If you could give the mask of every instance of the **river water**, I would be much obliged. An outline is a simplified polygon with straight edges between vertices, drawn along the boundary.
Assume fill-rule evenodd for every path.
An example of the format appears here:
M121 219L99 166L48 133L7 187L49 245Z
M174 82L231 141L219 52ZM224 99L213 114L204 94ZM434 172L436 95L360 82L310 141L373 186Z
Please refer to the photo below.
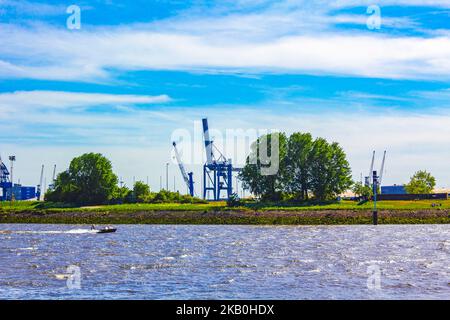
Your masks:
M48 225L0 224L0 299L450 299L450 225L313 226L290 226L132 225L120 225L115 234L93 234L86 225Z

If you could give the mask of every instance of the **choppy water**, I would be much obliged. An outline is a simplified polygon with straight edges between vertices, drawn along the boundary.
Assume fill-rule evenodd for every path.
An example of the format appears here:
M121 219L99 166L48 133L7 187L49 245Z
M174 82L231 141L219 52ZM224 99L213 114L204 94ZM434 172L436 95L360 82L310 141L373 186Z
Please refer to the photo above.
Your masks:
M0 225L0 299L269 299L420 299L450 299L450 225L348 226L200 226L120 225L116 234L95 234L87 230L89 226L51 225ZM73 277L69 279L69 290L66 275L75 274L78 266L80 271L80 289Z

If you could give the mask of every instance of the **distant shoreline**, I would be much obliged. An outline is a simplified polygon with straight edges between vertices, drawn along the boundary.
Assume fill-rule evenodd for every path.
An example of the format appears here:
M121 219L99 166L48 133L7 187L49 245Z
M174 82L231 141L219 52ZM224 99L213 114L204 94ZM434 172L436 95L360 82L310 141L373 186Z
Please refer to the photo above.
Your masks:
M34 210L10 212L0 212L0 223L72 224L190 224L194 225L205 224L228 225L333 225L372 224L372 212L368 210L349 210L339 209L337 210L273 210L269 211L225 210L214 211L164 210L110 211L94 211L90 210L82 211L42 211ZM450 224L450 209L423 209L421 210L380 210L378 214L379 218L379 224Z

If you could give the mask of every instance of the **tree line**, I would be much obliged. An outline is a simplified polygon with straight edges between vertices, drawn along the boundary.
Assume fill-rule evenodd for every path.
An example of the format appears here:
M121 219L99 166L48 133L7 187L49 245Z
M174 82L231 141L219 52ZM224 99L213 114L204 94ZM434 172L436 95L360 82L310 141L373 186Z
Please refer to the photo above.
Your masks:
M307 201L311 199L322 201L334 200L341 194L351 188L356 195L369 200L373 193L371 187L352 182L350 166L345 153L341 146L336 142L331 143L322 138L313 139L312 134L298 132L288 136L284 133L266 135L259 138L251 145L250 153L242 170L239 174L243 187L262 200L271 201L287 200L300 201ZM69 203L80 205L113 204L128 203L205 203L206 201L195 197L165 190L157 192L152 192L147 184L137 181L131 189L126 186L118 186L118 176L113 172L111 161L99 153L86 153L72 160L67 170L59 173L52 188L45 195L45 201ZM417 171L405 187L407 193L422 194L432 192L436 184L435 178L429 173L425 171ZM274 165L270 162L277 161L277 170L269 174L264 174L264 168ZM276 137L276 155L272 155L272 142L275 146Z
M158 192L151 192L150 187L141 181L137 181L131 190L126 186L118 186L119 181L117 176L113 171L111 162L105 157L98 153L87 153L73 159L70 164L68 169L58 175L52 189L48 190L45 196L45 201L69 203L80 205L111 204L130 203L163 203L167 202L176 203L203 203L206 201L187 195L183 195L178 192L171 192L167 190L161 190Z

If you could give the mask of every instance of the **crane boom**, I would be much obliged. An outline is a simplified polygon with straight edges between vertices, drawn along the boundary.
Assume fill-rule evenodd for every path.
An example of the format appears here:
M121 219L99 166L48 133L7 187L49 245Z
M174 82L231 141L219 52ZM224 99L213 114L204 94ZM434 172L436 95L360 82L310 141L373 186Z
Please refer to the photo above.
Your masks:
M40 201L41 201L43 188L43 180L44 170L44 166L43 164L41 168L40 181L37 190L37 200Z
M52 183L56 182L55 181L56 173L56 165L55 163L53 170L52 179Z
M384 170L385 165L386 151L384 151L381 167L379 181L380 186L382 181Z
M213 164L213 152L212 143L213 143L210 138L208 124L207 118L203 118L202 120L203 130L204 139L205 147L206 151L207 165L209 165Z
M175 155L180 171L185 182L188 188L190 195L192 196L194 195L193 184L193 179L192 177L193 173L191 172L187 173L181 160L176 144L176 142L173 142L173 144Z
M373 171L375 156L375 151L373 151L373 154L370 167L369 173L368 178L369 176L369 182L371 185L373 181L372 180Z
M173 142L173 145L176 159L180 170L183 178L186 184L190 183L189 182L189 179L183 164L182 163L181 158L180 156L175 142Z
M52 181L49 185L49 188L50 190L54 190L55 189L56 181L56 163L53 168L52 178L51 182Z

